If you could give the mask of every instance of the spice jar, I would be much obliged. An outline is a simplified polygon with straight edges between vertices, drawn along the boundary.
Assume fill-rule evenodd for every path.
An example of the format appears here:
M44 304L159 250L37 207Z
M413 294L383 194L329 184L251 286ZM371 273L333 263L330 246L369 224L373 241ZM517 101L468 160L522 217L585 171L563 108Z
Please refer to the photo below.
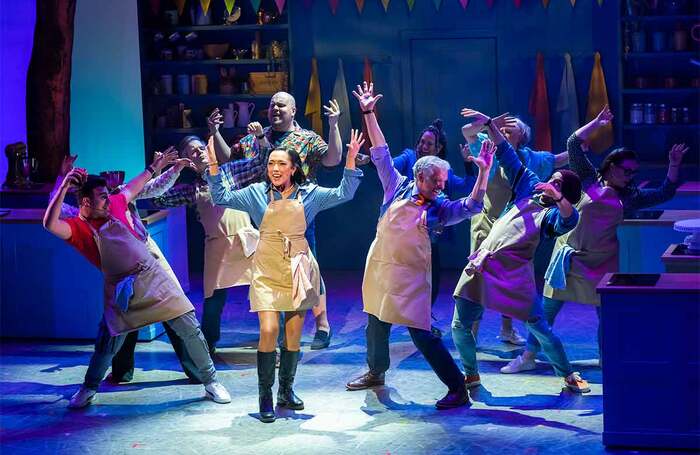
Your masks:
M647 124L653 124L656 122L656 118L655 105L651 103L646 103L644 106L644 123Z
M679 109L675 107L672 107L671 110L671 123L678 123L679 121Z
M670 118L668 109L667 108L666 104L662 104L664 103L658 105L657 112L657 123L662 124L670 123L669 122Z
M630 108L630 112L629 116L630 120L630 124L642 124L644 119L643 114L643 109L641 103L633 103Z

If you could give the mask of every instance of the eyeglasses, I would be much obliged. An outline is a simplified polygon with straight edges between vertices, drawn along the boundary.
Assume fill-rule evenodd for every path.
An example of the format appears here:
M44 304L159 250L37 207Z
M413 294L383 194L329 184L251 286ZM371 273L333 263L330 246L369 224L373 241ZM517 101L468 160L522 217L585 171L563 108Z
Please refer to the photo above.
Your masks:
M626 178L627 177L634 177L638 173L638 169L628 168L620 165L616 165L616 167L620 168L623 172Z

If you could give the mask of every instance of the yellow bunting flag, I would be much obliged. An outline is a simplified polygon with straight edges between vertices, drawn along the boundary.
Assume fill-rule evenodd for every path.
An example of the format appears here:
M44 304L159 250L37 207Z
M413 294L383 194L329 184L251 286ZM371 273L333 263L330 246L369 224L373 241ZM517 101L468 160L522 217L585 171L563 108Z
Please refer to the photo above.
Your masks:
M415 4L415 0L407 0L406 2L410 13L410 10L411 12Z
M544 65L544 56L538 51L536 61L536 74L529 102L529 113L534 117L535 123L535 130L534 145L537 150L552 150L551 143L551 137L549 108Z
M365 1L366 0L355 0L356 6L358 10L359 13L362 13L364 7Z
M230 15L231 15L233 8L235 5L236 0L225 0L225 4L227 13Z
M309 83L308 95L304 114L309 120L311 124L311 129L321 136L323 135L323 131L321 115L321 96L317 62L315 56L312 60L312 68Z
M200 4L204 15L207 15L211 1L212 0L200 0Z
M390 0L381 0L386 13L388 11L388 7L390 2Z
M177 8L178 12L178 14L181 16L183 14L186 1L187 0L174 0L174 2Z
M586 115L586 122L590 121L597 116L604 106L609 104L604 74L602 66L600 53L596 52L594 55L594 63L589 86L588 101ZM596 153L601 153L613 145L614 141L613 129L612 122L595 130L589 137L588 142L591 149Z

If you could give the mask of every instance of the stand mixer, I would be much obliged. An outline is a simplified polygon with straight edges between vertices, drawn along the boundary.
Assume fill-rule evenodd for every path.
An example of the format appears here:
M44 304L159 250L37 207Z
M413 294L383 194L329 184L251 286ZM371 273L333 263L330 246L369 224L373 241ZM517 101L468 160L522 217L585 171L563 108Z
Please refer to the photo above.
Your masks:
M6 146L5 151L8 161L8 172L3 187L10 188L16 188L25 189L34 187L36 185L30 180L31 175L37 168L37 162L35 158L30 158L28 154L27 147L23 142L17 142Z

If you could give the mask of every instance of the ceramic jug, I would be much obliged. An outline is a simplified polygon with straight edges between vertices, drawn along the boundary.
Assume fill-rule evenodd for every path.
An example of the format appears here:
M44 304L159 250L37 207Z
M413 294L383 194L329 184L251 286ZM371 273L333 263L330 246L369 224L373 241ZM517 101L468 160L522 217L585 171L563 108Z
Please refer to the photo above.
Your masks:
M236 119L238 116L238 112L234 108L233 103L230 103L227 108L224 108L223 113L224 120L223 127L226 128L232 128L236 126Z
M242 127L247 127L251 120L251 116L255 107L255 103L243 101L239 101L235 103L238 108L238 119L237 126Z

